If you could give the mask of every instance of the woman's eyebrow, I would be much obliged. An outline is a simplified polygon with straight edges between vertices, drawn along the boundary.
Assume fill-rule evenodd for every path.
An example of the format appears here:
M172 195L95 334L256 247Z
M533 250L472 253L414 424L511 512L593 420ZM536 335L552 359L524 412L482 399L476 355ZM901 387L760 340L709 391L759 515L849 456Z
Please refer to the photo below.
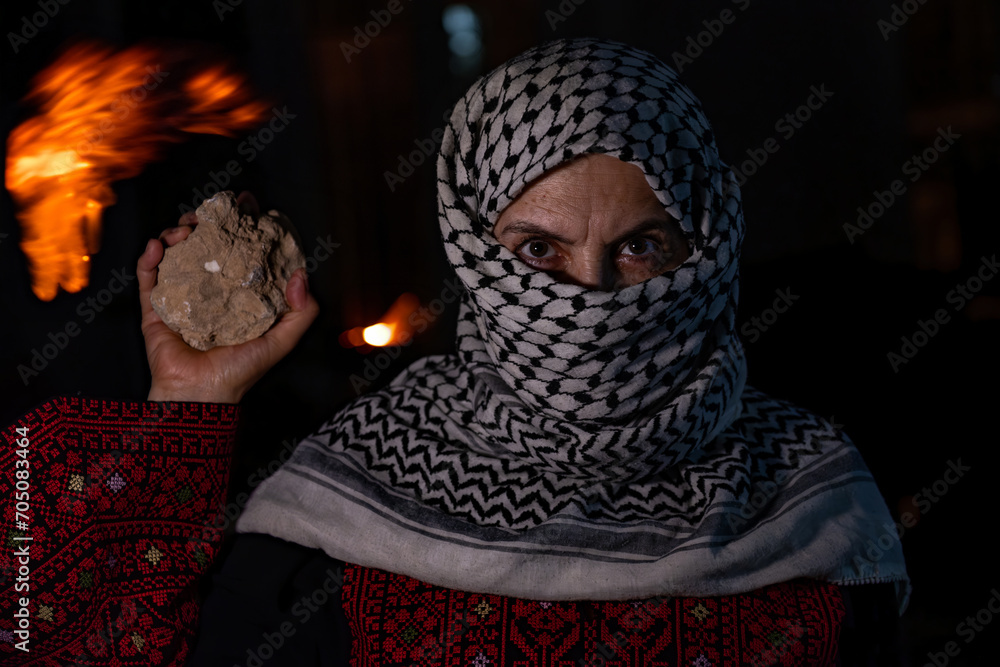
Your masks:
M525 220L518 220L508 224L500 234L500 236L504 236L515 233L526 234L532 234L547 237L568 244L572 242L567 238L542 226L537 223Z
M569 239L537 223L525 220L517 220L506 226L500 234L501 237L511 234L530 234L547 237L568 244L572 243ZM622 233L607 245L612 246L617 246L632 237L650 231L661 231L669 234L669 225L671 220L654 218L645 220Z
M616 246L621 244L630 238L646 232L655 231L660 231L670 236L670 225L673 220L667 219L663 219L653 218L642 221L634 227L622 233L608 244L610 246Z

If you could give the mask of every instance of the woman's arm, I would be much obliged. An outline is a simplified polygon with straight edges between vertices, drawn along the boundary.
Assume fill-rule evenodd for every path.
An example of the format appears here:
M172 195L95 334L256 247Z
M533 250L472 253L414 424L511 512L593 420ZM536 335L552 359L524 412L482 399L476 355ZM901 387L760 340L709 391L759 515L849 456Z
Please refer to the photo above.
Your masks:
M0 665L41 664L104 666L123 664L183 665L193 645L199 607L197 584L216 558L228 523L225 500L240 406L193 402L160 403L76 397L50 398L0 433L0 500L7 509L0 516L0 531L6 543L0 557Z

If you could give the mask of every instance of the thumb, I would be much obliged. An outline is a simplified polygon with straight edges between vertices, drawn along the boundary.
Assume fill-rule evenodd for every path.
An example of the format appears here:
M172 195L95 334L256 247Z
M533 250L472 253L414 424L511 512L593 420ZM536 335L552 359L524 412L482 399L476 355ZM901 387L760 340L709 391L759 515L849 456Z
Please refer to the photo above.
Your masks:
M292 309L284 314L276 324L263 335L262 339L267 342L274 364L290 352L309 328L319 313L319 304L309 291L305 269L298 269L289 280L286 286L286 300Z

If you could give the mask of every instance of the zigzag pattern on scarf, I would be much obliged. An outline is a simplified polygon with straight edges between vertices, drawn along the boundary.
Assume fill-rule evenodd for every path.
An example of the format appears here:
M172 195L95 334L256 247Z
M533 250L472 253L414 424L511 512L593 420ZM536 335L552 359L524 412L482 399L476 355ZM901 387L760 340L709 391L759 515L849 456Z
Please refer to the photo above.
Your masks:
M474 418L473 412L457 406L447 417L437 408L443 392L454 392L458 386L438 381L434 387L425 386L430 398L412 404L408 391L387 391L360 398L350 413L337 417L320 429L310 443L323 448L323 454L353 461L338 470L351 471L363 480L359 487L389 487L406 498L478 525L521 531L564 517L599 526L649 525L659 532L670 532L675 539L695 532L711 508L739 516L738 524L744 524L786 497L784 490L772 484L777 477L792 480L797 472L808 471L795 487L796 492L809 483L824 484L828 473L821 463L848 446L831 424L786 402L775 400L749 387L743 391L743 413L726 434L683 464L649 479L624 484L608 480L599 483L558 474L542 474L523 458L489 449L489 442L466 442L459 446L434 434L446 431L446 424ZM505 438L531 446L528 436L514 423ZM750 502L753 495L764 489L771 503L763 504ZM445 358L429 358L427 363L439 374ZM413 377L398 386L422 386ZM719 537L735 537L731 531ZM412 366L409 373L420 375Z

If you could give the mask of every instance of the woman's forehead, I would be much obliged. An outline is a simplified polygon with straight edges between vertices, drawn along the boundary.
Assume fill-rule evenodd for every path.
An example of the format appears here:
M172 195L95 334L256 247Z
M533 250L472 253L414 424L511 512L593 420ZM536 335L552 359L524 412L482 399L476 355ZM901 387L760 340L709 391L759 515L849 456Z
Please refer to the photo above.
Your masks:
M500 213L502 218L505 211L523 206L528 203L537 206L611 205L617 202L628 201L646 206L658 204L655 193L648 183L642 170L637 166L605 154L587 154L563 163L541 175L526 185Z
M490 73L474 86L456 107L450 126L456 137L442 156L456 171L439 184L460 197L470 216L469 223L486 241L508 206L534 183L555 180L581 155L603 155L637 169L655 198L697 248L721 231L716 225L728 226L728 215L719 218L720 206L729 202L732 188L717 152L713 134L696 98L677 79L676 74L656 58L624 45L586 40L558 41L532 49Z
M632 219L643 218L675 219L676 217L660 199L641 168L612 155L601 153L588 153L576 156L546 171L522 187L499 212L492 227L493 235L497 236L514 218L536 217L558 225L571 225L575 219L585 219L592 214L596 216L610 213L625 223Z

